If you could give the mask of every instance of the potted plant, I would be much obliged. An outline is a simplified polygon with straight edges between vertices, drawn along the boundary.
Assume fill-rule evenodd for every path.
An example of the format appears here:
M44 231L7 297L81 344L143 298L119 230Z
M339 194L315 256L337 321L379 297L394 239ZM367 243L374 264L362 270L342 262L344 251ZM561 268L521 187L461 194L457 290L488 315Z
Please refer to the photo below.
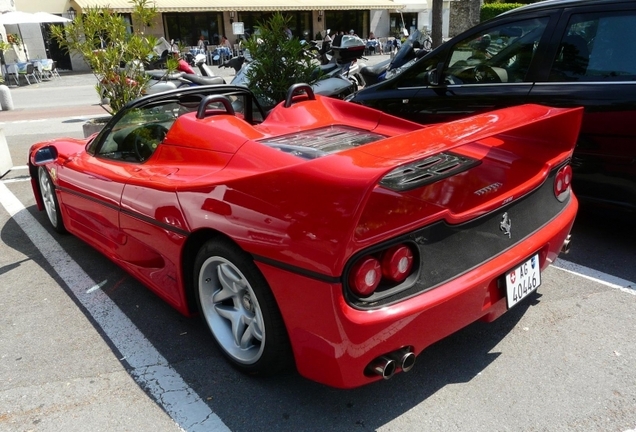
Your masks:
M156 6L148 0L131 0L133 7L132 17L136 27L133 33L127 32L127 24L122 16L106 7L90 7L65 26L53 26L51 30L52 36L62 48L73 54L81 56L91 69L97 80L96 90L99 95L102 107L112 116L127 103L143 95L145 86L150 78L144 71L143 65L155 55L153 49L157 42L157 38L145 34L146 27L150 27L157 13ZM172 63L169 67L176 67Z
M258 24L256 34L244 43L254 61L246 74L249 87L265 108L271 108L279 102L284 100L290 86L296 83L303 82L308 83L316 80L316 66L312 61L312 57L307 55L305 45L296 37L289 38L285 31L292 19L277 12L266 21Z

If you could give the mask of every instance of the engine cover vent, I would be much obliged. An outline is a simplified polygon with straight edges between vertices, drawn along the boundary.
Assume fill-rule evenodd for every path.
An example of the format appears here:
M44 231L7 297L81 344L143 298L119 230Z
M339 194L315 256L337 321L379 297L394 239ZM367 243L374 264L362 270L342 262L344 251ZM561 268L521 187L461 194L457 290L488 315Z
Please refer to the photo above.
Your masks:
M450 153L440 153L430 157L398 167L385 176L380 182L381 185L389 189L397 191L403 191L417 188L460 173L480 164L481 161L456 154Z

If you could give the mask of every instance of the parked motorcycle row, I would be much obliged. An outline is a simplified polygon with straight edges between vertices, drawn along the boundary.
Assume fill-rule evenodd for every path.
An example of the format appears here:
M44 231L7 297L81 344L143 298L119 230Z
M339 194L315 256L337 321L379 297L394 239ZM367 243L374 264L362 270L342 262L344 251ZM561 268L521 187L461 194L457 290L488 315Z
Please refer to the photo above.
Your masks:
M422 48L422 40L427 37L416 30L401 47L395 56L374 66L366 66L362 61L366 43L358 36L344 35L339 46L333 46L328 49L318 49L314 43L306 50L321 63L316 70L316 81L311 84L315 94L342 99L351 95L361 88L382 81L395 70L413 62L431 49ZM156 48L158 59L145 73L151 77L145 89L148 95L187 86L214 84L225 84L224 78L215 74L213 70L206 62L206 56L202 54L194 55L188 52L180 55L179 64L176 72L169 73L166 69L151 69L156 66L165 66L165 58L170 55L179 55L179 51L173 41L169 43L162 38ZM248 86L247 72L259 61L250 57L249 52L220 63L218 67L234 68L236 74L231 84ZM265 106L270 105L263 101Z

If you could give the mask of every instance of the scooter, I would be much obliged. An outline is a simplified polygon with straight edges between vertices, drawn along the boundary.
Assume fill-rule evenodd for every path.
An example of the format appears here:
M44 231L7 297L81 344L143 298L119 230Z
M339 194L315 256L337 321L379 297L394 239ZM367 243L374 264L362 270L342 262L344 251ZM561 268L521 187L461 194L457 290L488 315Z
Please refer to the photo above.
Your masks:
M432 51L432 41L430 35L426 33L422 33L416 29L401 46L395 56L391 59L384 61L372 66L361 68L360 73L367 85L372 85L395 76L425 55Z
M196 85L225 84L223 77L218 76L214 76L210 68L205 63L205 55L199 54L195 64L201 72L201 75L197 75L187 62L181 59L179 60L179 64L176 72L169 73L165 70L152 70L145 73L151 77L146 87L146 94L154 94L178 88Z

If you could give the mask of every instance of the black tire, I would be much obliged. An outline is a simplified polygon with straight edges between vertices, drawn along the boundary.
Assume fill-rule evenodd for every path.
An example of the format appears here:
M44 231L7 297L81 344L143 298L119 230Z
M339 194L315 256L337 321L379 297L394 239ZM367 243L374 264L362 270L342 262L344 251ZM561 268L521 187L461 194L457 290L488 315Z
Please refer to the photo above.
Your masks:
M288 337L284 323L274 297L265 279L252 260L250 256L227 240L210 240L202 246L195 259L194 274L195 297L202 317L221 351L234 367L245 373L263 376L272 375L293 365L293 358Z
M38 170L38 178L40 195L45 208L48 219L53 229L59 233L66 233L66 231L59 204L57 199L55 186L48 171L45 167L41 166Z

